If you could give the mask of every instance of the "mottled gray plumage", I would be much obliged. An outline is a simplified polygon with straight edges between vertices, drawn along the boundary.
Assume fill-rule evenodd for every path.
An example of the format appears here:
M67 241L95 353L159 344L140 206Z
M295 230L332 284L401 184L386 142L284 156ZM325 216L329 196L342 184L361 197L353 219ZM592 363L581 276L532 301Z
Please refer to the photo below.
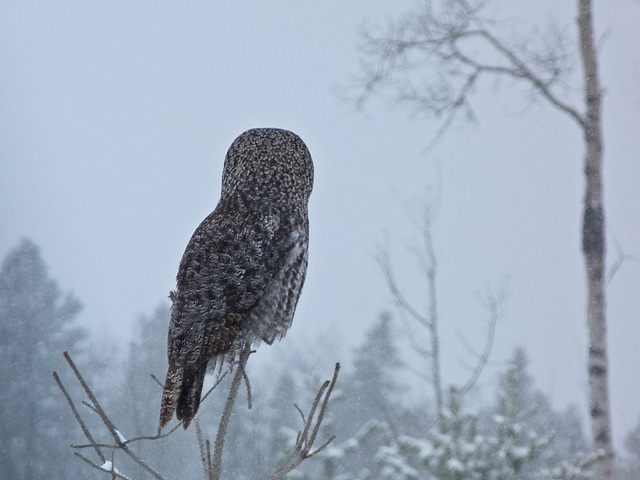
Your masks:
M172 303L168 342L168 370L162 398L160 421L161 429L169 422L174 412L186 429L198 410L207 364L211 370L218 361L232 361L247 343L261 340L271 345L276 338L282 338L291 324L306 272L308 244L308 201L313 182L313 165L307 147L298 136L286 130L268 128L250 130L240 135L229 148L224 162L221 197L215 209L197 228L186 247L177 275L177 288L170 296Z

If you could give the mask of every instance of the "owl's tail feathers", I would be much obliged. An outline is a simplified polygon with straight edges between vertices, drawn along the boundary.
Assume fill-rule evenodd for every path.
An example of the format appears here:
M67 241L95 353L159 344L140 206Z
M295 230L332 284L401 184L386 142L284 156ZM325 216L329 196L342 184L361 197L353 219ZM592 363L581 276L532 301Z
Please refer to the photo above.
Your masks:
M207 364L205 361L196 371L192 376L184 379L177 405L177 410L176 415L178 419L182 421L185 430L197 413L199 407L204 380L207 368Z
M160 429L164 428L169 422L175 412L178 420L182 422L185 429L187 428L197 412L200 402L204 379L206 372L207 364L206 362L198 368L193 375L184 376L184 369L176 366L170 366L167 375L163 391L160 413Z
M184 370L181 368L174 365L170 365L168 370L163 391L161 403L159 425L160 429L164 428L170 421L176 409L182 387Z

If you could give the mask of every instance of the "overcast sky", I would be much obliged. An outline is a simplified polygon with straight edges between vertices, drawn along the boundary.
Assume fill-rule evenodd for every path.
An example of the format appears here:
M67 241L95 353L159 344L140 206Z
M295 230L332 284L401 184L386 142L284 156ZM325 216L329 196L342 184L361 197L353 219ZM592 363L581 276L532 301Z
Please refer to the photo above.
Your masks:
M376 98L361 112L335 94L358 73L358 31L365 20L374 26L403 13L412 1L236 2L50 1L0 1L0 253L2 257L26 235L40 245L51 275L85 303L81 321L95 334L126 343L137 315L151 312L174 286L178 262L193 230L218 202L223 156L234 138L248 128L270 126L291 129L305 140L315 161L316 179L310 205L311 240L308 276L291 333L274 350L305 341L323 348L318 336L344 353L344 358L326 358L326 371L334 360L348 361L349 350L381 311L393 307L374 257L387 232L399 280L419 305L423 304L418 272L404 250L414 233L403 212L404 202L424 197L425 187L441 182L440 208L434 232L439 268L439 302L448 378L457 382L461 374L459 332L472 342L480 337L486 313L476 295L508 276L509 290L506 314L499 324L493 360L504 361L518 344L527 348L536 380L558 407L577 402L584 409L587 394L584 266L580 251L583 146L578 128L565 116L545 105L525 102L522 88L508 82L481 84L473 104L480 118L479 125L456 124L435 148L426 150L438 124ZM615 239L626 253L640 255L640 30L640 5L630 0L596 2L595 20L600 42L600 63L604 88L605 188L610 265L616 258ZM625 262L608 289L609 336L614 427L617 444L640 413L640 348L640 262ZM527 29L529 20L544 21L552 18L574 30L574 2L510 0L509 9ZM571 100L581 105L578 91Z

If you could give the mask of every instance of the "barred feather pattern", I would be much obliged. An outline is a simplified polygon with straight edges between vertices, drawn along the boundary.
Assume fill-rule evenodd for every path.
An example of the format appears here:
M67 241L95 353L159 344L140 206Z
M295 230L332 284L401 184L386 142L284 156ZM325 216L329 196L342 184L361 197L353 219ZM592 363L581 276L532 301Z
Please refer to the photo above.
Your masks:
M198 227L189 241L178 269L176 290L171 293L171 320L168 335L168 367L160 411L160 429L167 425L174 413L186 429L198 410L206 370L227 363L231 366L246 344L263 342L270 344L284 336L292 323L295 310L306 275L308 252L308 202L313 183L313 164L306 145L298 136L286 130L268 128L248 130L235 140L226 155L223 171L221 197L215 209Z

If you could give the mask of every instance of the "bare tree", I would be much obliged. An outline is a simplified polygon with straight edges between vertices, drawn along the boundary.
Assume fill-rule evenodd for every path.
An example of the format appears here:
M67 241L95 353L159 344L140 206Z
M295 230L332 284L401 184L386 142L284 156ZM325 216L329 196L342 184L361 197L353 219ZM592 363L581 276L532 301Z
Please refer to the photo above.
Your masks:
M436 406L436 418L439 426L442 426L442 416L445 409L445 396L448 386L443 384L441 364L442 359L437 296L437 259L433 242L433 223L437 208L437 201L427 199L423 204L419 215L415 215L415 211L408 212L419 234L419 243L409 248L421 270L425 280L426 292L426 311L414 305L404 293L396 277L390 257L390 250L388 246L379 248L377 258L388 288L403 318L410 321L405 321L408 337L414 350L426 361L428 375L421 375L431 384ZM488 291L480 298L489 313L485 342L481 352L477 353L465 341L465 346L474 354L476 360L467 379L455 389L458 395L465 395L475 384L486 365L492 348L496 323L501 315L506 297L506 286L502 285L495 293ZM421 335L417 335L414 326L417 326L419 331L426 334L426 343ZM416 373L423 374L422 368Z
M89 400L81 402L98 416L112 439L107 443L101 443L96 440L96 433L92 431L82 417L74 401L56 372L52 373L88 443L84 444L72 445L76 456L95 469L110 475L112 479L132 480L131 478L117 469L115 463L116 453L122 453L156 480L167 480L165 476L154 468L134 451L133 447L141 442L158 441L171 435L176 431L180 424L163 434L159 431L152 435L126 439L106 412L68 353L64 351L64 357ZM331 437L314 450L314 446L334 387L339 373L340 365L336 364L331 381L327 380L321 386L307 415L296 405L302 419L302 428L298 434L294 449L284 463L268 479L277 480L293 470L305 460L312 457L327 447L335 437ZM249 382L245 372L245 365L252 352L248 344L241 353L231 385L215 440L213 453L208 439L204 439L196 416L195 423L196 431L205 480L219 480L221 471L222 451L229 421L242 380L246 381L248 405L251 409L251 392ZM94 461L80 452L87 449L93 450L99 461ZM219 385L221 378L215 384L204 396L202 402Z
M439 2L428 1L421 3L421 9L389 24L387 30L379 35L363 32L363 53L365 58L359 103L363 102L381 87L392 88L399 101L408 103L417 110L443 119L436 139L462 114L469 119L476 119L470 100L482 77L509 78L530 88L531 98L545 101L569 117L582 131L585 144L585 187L582 236L582 250L585 262L588 291L589 366L590 410L594 450L605 453L595 464L599 480L611 480L613 473L613 455L608 385L608 363L606 333L605 290L605 228L602 186L602 163L603 143L601 121L601 93L593 24L591 0L577 0L577 41L583 68L582 77L583 105L576 106L565 99L566 81L576 54L572 51L566 29L551 24L543 34L530 35L519 40L505 40L504 32L514 23L497 21L485 16L490 0L443 0ZM513 39L515 28L508 32Z

